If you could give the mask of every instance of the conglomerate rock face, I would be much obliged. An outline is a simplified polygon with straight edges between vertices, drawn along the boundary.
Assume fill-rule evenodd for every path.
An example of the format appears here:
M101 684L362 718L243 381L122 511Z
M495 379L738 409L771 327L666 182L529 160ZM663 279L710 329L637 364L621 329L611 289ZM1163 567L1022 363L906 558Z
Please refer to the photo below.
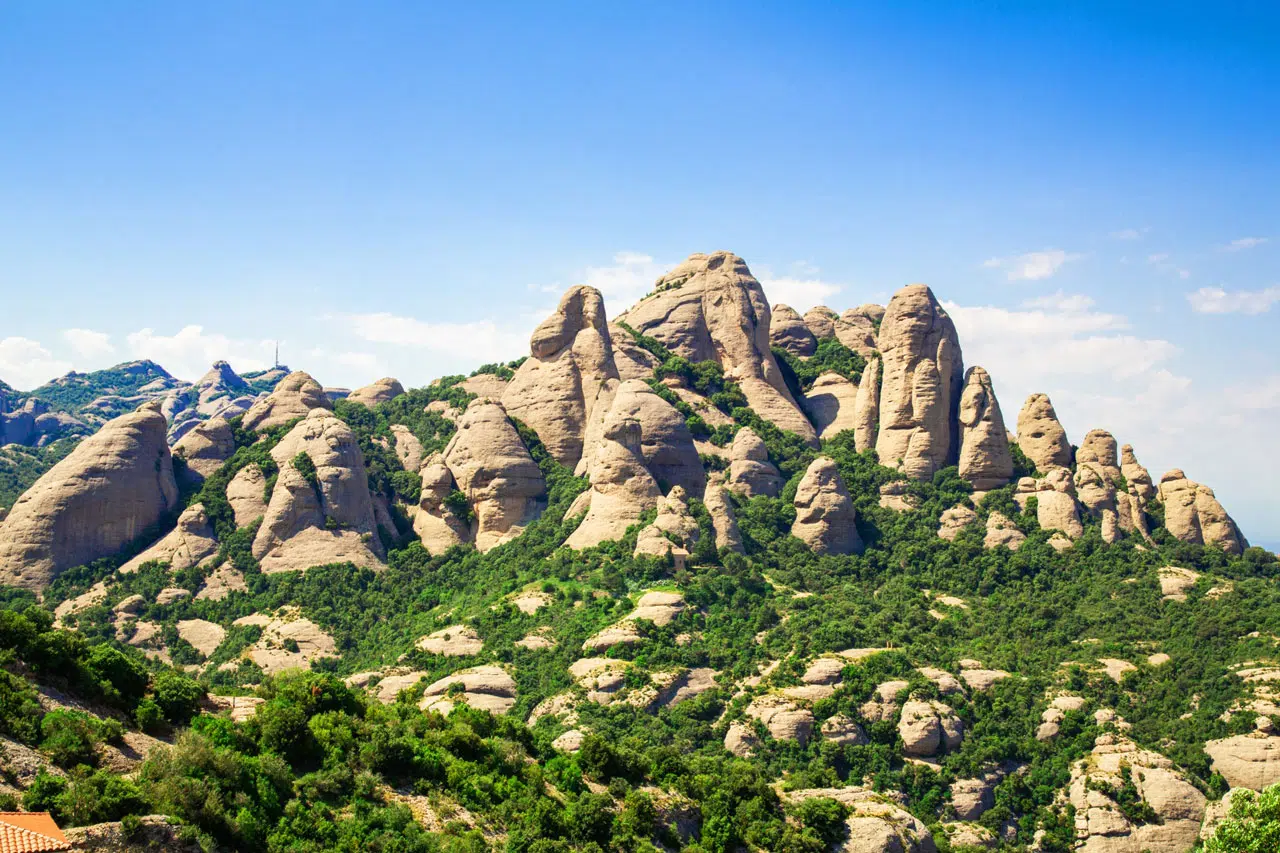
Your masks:
M962 384L962 356L954 324L926 285L914 284L897 291L887 307L878 337L883 364L879 402L879 423L876 448L881 464L901 470L915 479L927 479L957 458L959 434L955 424Z
M1069 467L1072 461L1071 446L1048 396L1038 393L1029 396L1019 414L1017 422L1017 442L1021 450L1042 473L1053 467Z
M791 533L819 553L838 554L860 553L864 544L856 527L856 513L853 503L835 462L827 457L818 457L809 466L799 484L795 496L796 517Z
M264 430L284 425L295 419L306 417L314 408L332 409L333 405L320 384L306 372L296 371L284 377L269 395L257 401L243 416L242 427L248 430Z
M959 474L973 485L976 490L984 491L1002 487L1008 483L1013 473L1013 463L1005 425L989 374L982 367L972 367L966 374L964 389L961 396L958 420L961 433L959 459Z
M98 433L84 440L19 498L0 527L0 582L40 591L66 569L113 555L157 524L177 506L178 494L170 451L166 441L166 423L157 401L107 423Z
M1188 479L1181 469L1174 469L1163 475L1158 488L1159 498L1165 507L1165 526L1173 536L1185 542L1218 546L1229 553L1240 554L1247 545L1234 521L1219 502L1212 489Z

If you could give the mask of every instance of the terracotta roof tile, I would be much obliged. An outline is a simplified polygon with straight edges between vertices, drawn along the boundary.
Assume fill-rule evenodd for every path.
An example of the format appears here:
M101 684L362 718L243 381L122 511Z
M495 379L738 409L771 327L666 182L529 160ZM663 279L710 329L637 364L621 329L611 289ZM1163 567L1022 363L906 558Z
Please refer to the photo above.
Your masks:
M58 851L69 850L71 846L50 815L44 812L31 813L25 812L0 812L0 853L46 853L46 851Z

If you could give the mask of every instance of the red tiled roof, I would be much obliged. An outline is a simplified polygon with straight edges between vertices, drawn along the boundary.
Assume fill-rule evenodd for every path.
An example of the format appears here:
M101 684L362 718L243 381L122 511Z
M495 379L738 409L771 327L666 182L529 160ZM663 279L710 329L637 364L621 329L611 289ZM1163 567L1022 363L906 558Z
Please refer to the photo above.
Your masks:
M71 846L48 812L0 812L0 853L46 853L46 851L58 851L69 850Z

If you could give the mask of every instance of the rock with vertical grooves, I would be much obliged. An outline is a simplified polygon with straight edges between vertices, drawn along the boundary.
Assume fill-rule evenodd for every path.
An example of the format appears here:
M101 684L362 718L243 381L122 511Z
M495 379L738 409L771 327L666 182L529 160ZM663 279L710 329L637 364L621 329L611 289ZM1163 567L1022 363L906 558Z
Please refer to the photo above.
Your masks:
M1126 444L1121 449L1121 471L1132 493L1136 495L1144 505L1151 500L1156 497L1156 489L1151 476L1147 469L1140 464L1136 458L1132 445Z
M959 461L959 475L973 484L974 490L987 491L1005 486L1012 476L1013 466L1008 437L999 404L996 398L989 374L981 366L968 369L960 402L958 419L961 438Z
M305 417L314 409L332 409L333 405L320 384L305 372L295 371L282 379L270 394L254 403L242 418L242 428L248 430L263 430L281 426L294 420Z
M456 545L471 541L471 531L469 523L450 506L447 500L456 489L453 474L445 463L443 455L437 452L427 459L419 470L421 485L419 504L413 522L414 529L428 552L436 556Z
M743 554L743 544L732 505L729 501L724 486L718 483L710 483L706 488L703 501L712 520L715 531L717 549L725 549Z
M1241 554L1247 544L1234 521L1227 513L1210 488L1188 479L1181 469L1174 469L1162 476L1157 492L1165 510L1165 528L1176 538L1184 542L1217 546L1232 554Z
M562 464L573 469L583 456L583 438L601 387L606 380L618 378L603 298L597 289L581 285L570 288L562 298L555 312L534 331L530 344L530 356L520 367L502 395L502 402L508 414L535 430L548 452Z
M218 543L203 504L197 503L189 507L179 516L175 528L153 545L123 565L119 571L130 574L146 563L155 561L167 564L171 571L182 571L203 564L217 553Z
M883 317L884 309L880 306L862 306L861 308L846 310L835 324L836 338L846 347L866 357L877 349L877 333L876 324L879 318ZM878 309L877 316L867 312L874 309Z
M606 541L620 538L629 526L636 523L645 512L656 507L661 495L656 481L646 466L641 451L642 425L634 418L611 414L606 420L590 466L589 508L583 521L565 542L566 547L580 550Z
M727 487L749 498L758 495L777 497L785 483L778 469L769 461L766 445L748 426L738 431L730 448L729 455L731 462L728 471Z
M519 535L525 527L539 516L546 505L546 485L541 470L528 451L502 405L488 399L478 399L471 402L460 421L456 432L443 453L443 458L459 489L466 497L474 512L471 533L477 548L484 552Z
M1051 471L1049 476L1039 480L1028 477L1021 478L1013 497L1020 509L1024 510L1030 497L1037 499L1037 520L1041 527L1047 530L1057 530L1063 532L1072 541L1083 534L1083 526L1080 522L1071 472L1063 467Z
M1107 482L1114 484L1119 482L1122 473L1119 461L1116 439L1106 430L1093 429L1085 437L1076 454L1076 466L1085 463L1095 466Z
M1121 528L1116 489L1101 463L1094 461L1081 461L1078 456L1074 484L1079 502L1083 506L1090 516L1102 522L1102 538L1109 543L1118 541ZM1132 526L1132 518L1129 514L1125 520ZM1084 455L1082 446L1080 455Z
M862 552L863 544L856 526L856 513L852 501L835 462L828 457L818 457L810 465L799 483L795 497L796 519L790 532L817 552L823 554L849 554Z
M417 473L423 464L423 445L409 427L401 424L394 424L389 427L394 437L394 450L404 470Z
M173 453L185 460L188 470L202 480L217 472L221 466L236 450L233 431L229 423L221 417L215 417L196 426L185 433L173 446Z
M878 338L883 363L876 448L881 465L897 469L916 479L927 479L957 458L959 438L954 427L962 385L962 356L954 324L926 285L913 284L899 290L888 305Z
M771 346L779 348L797 357L806 358L812 356L816 350L817 342L813 334L797 312L786 304L779 304L772 307L770 330L770 340Z
M346 398L347 402L356 403L371 408L382 403L387 402L405 393L405 389L397 379L390 377L385 377L352 392Z
M244 527L265 516L267 510L266 479L257 463L250 463L238 471L227 485L226 496L234 515L234 520L237 527Z
M836 325L839 317L833 310L826 306L819 305L812 308L804 315L803 322L817 341L828 339L836 337Z
M691 433L684 418L673 406L663 399L644 381L629 380L621 383L612 380L602 392L598 407L608 400L608 406L600 412L602 418L629 418L641 423L642 438L640 450L648 470L663 489L680 486L692 497L701 497L705 488L706 475ZM609 388L617 387L609 400ZM589 434L595 436L598 431L592 430Z
M803 398L803 405L820 437L827 440L844 430L857 428L855 413L858 388L851 381L836 373L828 372L820 375Z
M1029 396L1018 416L1016 441L1022 451L1040 472L1046 472L1053 467L1069 467L1072 460L1071 446L1048 396L1040 392Z
M881 363L878 358L871 358L864 368L855 398L854 420L855 438L855 449L860 452L874 448L876 444L879 426L879 410Z
M771 352L769 342L771 313L762 289L743 260L728 252L692 255L656 282L655 290L619 318L640 333L655 337L672 351L692 361L714 360L723 368L726 376L738 383L754 412L782 429L792 431L811 444L816 444L816 434L791 396Z
M157 400L107 423L98 433L81 441L70 454L38 479L14 504L0 528L0 583L40 591L64 570L113 555L163 520L176 507L178 496L170 451L166 441L166 423Z

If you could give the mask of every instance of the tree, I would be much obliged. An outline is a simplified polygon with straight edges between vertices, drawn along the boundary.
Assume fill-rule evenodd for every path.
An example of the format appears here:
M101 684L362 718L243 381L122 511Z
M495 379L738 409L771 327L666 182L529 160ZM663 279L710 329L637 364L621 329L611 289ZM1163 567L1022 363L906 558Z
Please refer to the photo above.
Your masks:
M1270 853L1280 849L1280 782L1259 793L1246 790L1238 790L1232 795L1230 809L1227 817L1219 826L1204 848L1205 853Z

